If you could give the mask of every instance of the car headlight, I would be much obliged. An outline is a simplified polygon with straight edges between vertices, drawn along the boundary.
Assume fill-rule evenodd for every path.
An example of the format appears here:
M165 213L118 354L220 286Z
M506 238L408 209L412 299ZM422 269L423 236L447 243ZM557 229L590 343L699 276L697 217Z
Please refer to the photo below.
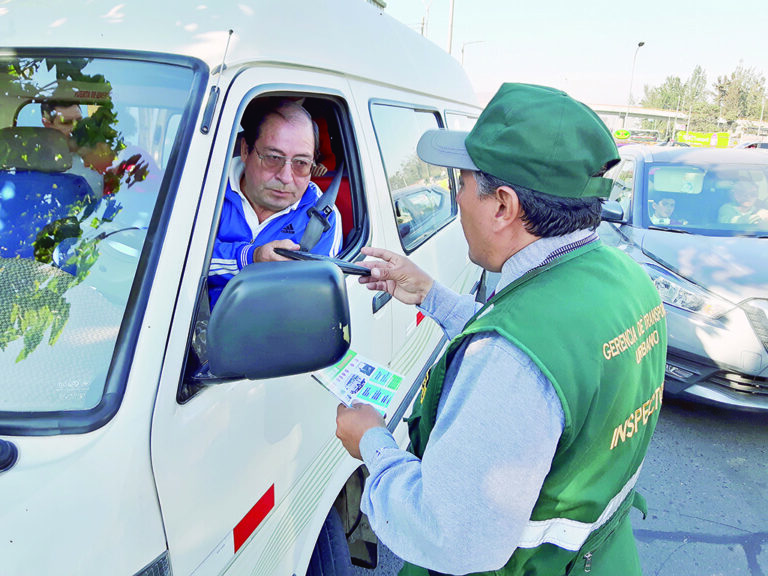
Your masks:
M664 303L689 312L701 314L711 318L717 318L734 308L734 304L716 296L696 285L656 265L650 264L645 264L646 271L650 276Z
M768 350L768 300L762 299L752 299L743 303L741 307L745 312L755 333L760 340L766 350Z

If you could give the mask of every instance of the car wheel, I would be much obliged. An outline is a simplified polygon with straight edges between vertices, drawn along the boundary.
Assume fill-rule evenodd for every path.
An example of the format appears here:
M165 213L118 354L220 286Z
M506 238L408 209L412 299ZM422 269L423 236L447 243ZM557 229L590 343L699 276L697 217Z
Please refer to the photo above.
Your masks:
M331 508L321 530L307 570L307 576L352 576L352 568L349 550L341 520L339 515L335 508Z

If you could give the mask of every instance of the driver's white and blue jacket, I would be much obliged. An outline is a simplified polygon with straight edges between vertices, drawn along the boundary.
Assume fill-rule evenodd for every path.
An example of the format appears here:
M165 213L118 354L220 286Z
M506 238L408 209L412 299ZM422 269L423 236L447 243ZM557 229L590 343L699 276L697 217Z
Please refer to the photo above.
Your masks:
M287 239L299 244L304 231L309 220L308 209L314 205L323 192L311 181L301 199L295 204L259 223L253 212L246 218L243 196L232 188L232 183L238 186L243 168L242 162L235 158L231 171L223 204L218 232L215 242L209 271L208 284L210 303L212 309L226 284L233 276L253 261L253 253L256 248L275 240ZM341 248L342 242L342 227L338 211L335 207L329 219L331 226L322 236L311 252L335 257ZM252 211L249 205L247 210Z

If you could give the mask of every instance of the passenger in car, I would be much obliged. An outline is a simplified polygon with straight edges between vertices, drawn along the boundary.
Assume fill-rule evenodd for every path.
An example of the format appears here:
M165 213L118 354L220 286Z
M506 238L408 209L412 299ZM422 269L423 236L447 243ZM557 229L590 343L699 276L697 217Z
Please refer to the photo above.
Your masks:
M71 153L71 166L67 172L82 176L97 196L100 197L104 179L94 170L85 166L83 156L77 153L79 146L77 140L74 135L74 131L78 124L83 121L82 109L79 104L64 100L50 100L40 103L41 121L44 127L55 130L64 135L67 140L69 149Z
M763 208L759 204L757 187L753 183L745 181L740 181L735 184L731 190L731 197L732 201L725 204L721 207L718 214L718 218L721 223L736 224L768 224L768 209Z
M67 173L81 177L87 182L89 194L70 204L68 217L51 223L40 231L35 244L36 259L43 261L55 261L65 270L74 274L77 268L64 265L78 252L86 250L93 239L90 234L94 227L82 224L94 218L101 223L110 222L119 227L144 229L148 226L159 185L159 167L147 152L134 146L127 147L119 130L117 114L111 102L107 101L101 103L95 112L74 122L67 142L72 153L72 164ZM145 184L129 192L132 187L140 181Z
M683 225L687 224L687 221L672 217L676 203L675 199L670 197L665 197L655 200L651 199L649 209L651 222L656 225Z
M212 309L228 281L244 267L254 262L285 260L273 248L299 249L300 241L310 219L308 212L323 192L310 179L317 147L316 134L310 114L299 103L286 99L264 99L255 101L247 108L242 121L243 135L240 145L240 156L232 161L217 235L209 271L209 296ZM342 242L342 229L338 212L335 208L328 218L329 226L312 250L313 253L334 256L339 252Z
M2 155L0 168L0 258L35 258L44 262L50 262L50 243L45 237L49 228L71 223L70 214L77 206L90 204L93 198L92 191L84 179L68 172L71 167L71 156L66 136L59 131L41 127L7 127L0 130L0 148Z
M73 130L76 125L83 117L80 105L75 103L58 100L50 100L40 103L41 120L44 127L54 129L62 133L65 137L70 138Z
M335 170L336 164L335 155L332 150L330 137L327 120L321 117L315 118L315 124L317 128L317 160L311 171L311 177L320 177L331 171Z

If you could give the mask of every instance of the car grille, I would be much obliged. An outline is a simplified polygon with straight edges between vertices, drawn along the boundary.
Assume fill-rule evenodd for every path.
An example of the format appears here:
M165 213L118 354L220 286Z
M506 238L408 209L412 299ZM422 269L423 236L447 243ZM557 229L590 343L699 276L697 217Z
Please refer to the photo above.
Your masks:
M756 335L760 340L766 350L768 351L768 300L762 299L755 299L742 303L741 307L745 312Z
M716 385L741 392L765 395L768 395L768 378L762 377L746 377L742 375L729 372L719 371L709 376L708 381Z

